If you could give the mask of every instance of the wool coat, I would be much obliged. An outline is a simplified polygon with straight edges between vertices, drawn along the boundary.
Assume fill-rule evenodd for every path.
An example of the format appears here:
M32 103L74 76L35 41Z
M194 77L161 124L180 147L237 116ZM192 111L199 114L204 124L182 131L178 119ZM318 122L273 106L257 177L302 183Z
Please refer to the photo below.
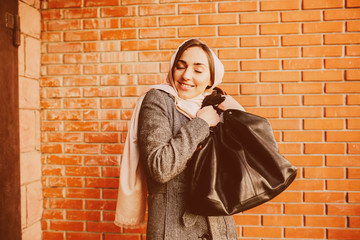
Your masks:
M141 106L139 118L138 135L140 149L140 162L146 171L148 190L149 194L148 199L148 209L147 240L189 240L202 239L225 240L237 240L237 235L236 226L234 220L231 216L201 216L192 214L186 211L187 194L190 186L190 178L187 166L192 155L195 151L199 143L205 139L209 134L209 126L203 119L196 117L190 120L178 111L175 105L174 98L167 93L160 90L152 89L146 95Z

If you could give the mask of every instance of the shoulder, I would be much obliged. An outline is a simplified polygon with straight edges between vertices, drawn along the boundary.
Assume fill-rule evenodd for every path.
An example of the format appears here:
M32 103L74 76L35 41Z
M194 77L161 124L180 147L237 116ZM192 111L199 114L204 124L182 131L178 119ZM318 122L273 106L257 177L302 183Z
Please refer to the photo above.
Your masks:
M151 103L156 104L162 104L173 103L175 98L168 93L158 89L150 89L146 94L143 101L143 104L147 104Z

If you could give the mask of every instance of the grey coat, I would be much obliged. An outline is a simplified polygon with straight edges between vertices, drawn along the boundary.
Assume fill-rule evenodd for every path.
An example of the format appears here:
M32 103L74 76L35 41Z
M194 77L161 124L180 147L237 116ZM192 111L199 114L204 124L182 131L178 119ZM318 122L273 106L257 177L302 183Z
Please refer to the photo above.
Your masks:
M147 173L147 181L149 194L148 199L148 213L147 240L184 240L207 239L220 240L233 240L237 239L237 235L236 226L231 216L221 217L210 217L194 215L185 210L189 185L189 172L187 169L187 163L196 149L198 144L209 135L209 125L202 119L196 117L191 121L182 114L176 110L173 97L163 91L152 89L146 94L141 107L139 119L139 133L138 137L139 141L141 161Z

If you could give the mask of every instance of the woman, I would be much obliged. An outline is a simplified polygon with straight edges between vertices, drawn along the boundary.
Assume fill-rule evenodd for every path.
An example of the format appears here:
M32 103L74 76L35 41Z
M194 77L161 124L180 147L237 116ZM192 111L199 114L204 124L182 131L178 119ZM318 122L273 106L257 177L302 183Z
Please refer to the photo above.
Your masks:
M223 66L218 58L205 44L198 40L192 39L181 44L171 59L169 75L167 79L168 84L154 86L145 96L142 100L141 107L137 117L138 121L138 141L140 157L140 163L143 167L146 175L148 191L148 210L147 239L167 239L171 240L182 239L209 239L220 240L237 239L236 227L232 216L219 217L201 216L192 214L186 211L187 194L190 178L187 165L198 144L204 140L209 134L209 127L214 126L221 120L214 108L210 106L200 109L203 98L212 92L213 88L220 83L224 72ZM226 100L217 107L223 110L232 108L244 110L231 96L226 96Z

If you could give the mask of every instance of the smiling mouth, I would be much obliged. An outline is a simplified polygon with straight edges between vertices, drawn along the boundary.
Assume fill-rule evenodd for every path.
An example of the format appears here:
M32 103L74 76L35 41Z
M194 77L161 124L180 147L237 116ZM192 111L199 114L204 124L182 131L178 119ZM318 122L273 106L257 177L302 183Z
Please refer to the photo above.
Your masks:
M181 87L182 88L186 90L186 89L190 89L196 86L194 85L192 85L180 82L179 80L178 82Z

